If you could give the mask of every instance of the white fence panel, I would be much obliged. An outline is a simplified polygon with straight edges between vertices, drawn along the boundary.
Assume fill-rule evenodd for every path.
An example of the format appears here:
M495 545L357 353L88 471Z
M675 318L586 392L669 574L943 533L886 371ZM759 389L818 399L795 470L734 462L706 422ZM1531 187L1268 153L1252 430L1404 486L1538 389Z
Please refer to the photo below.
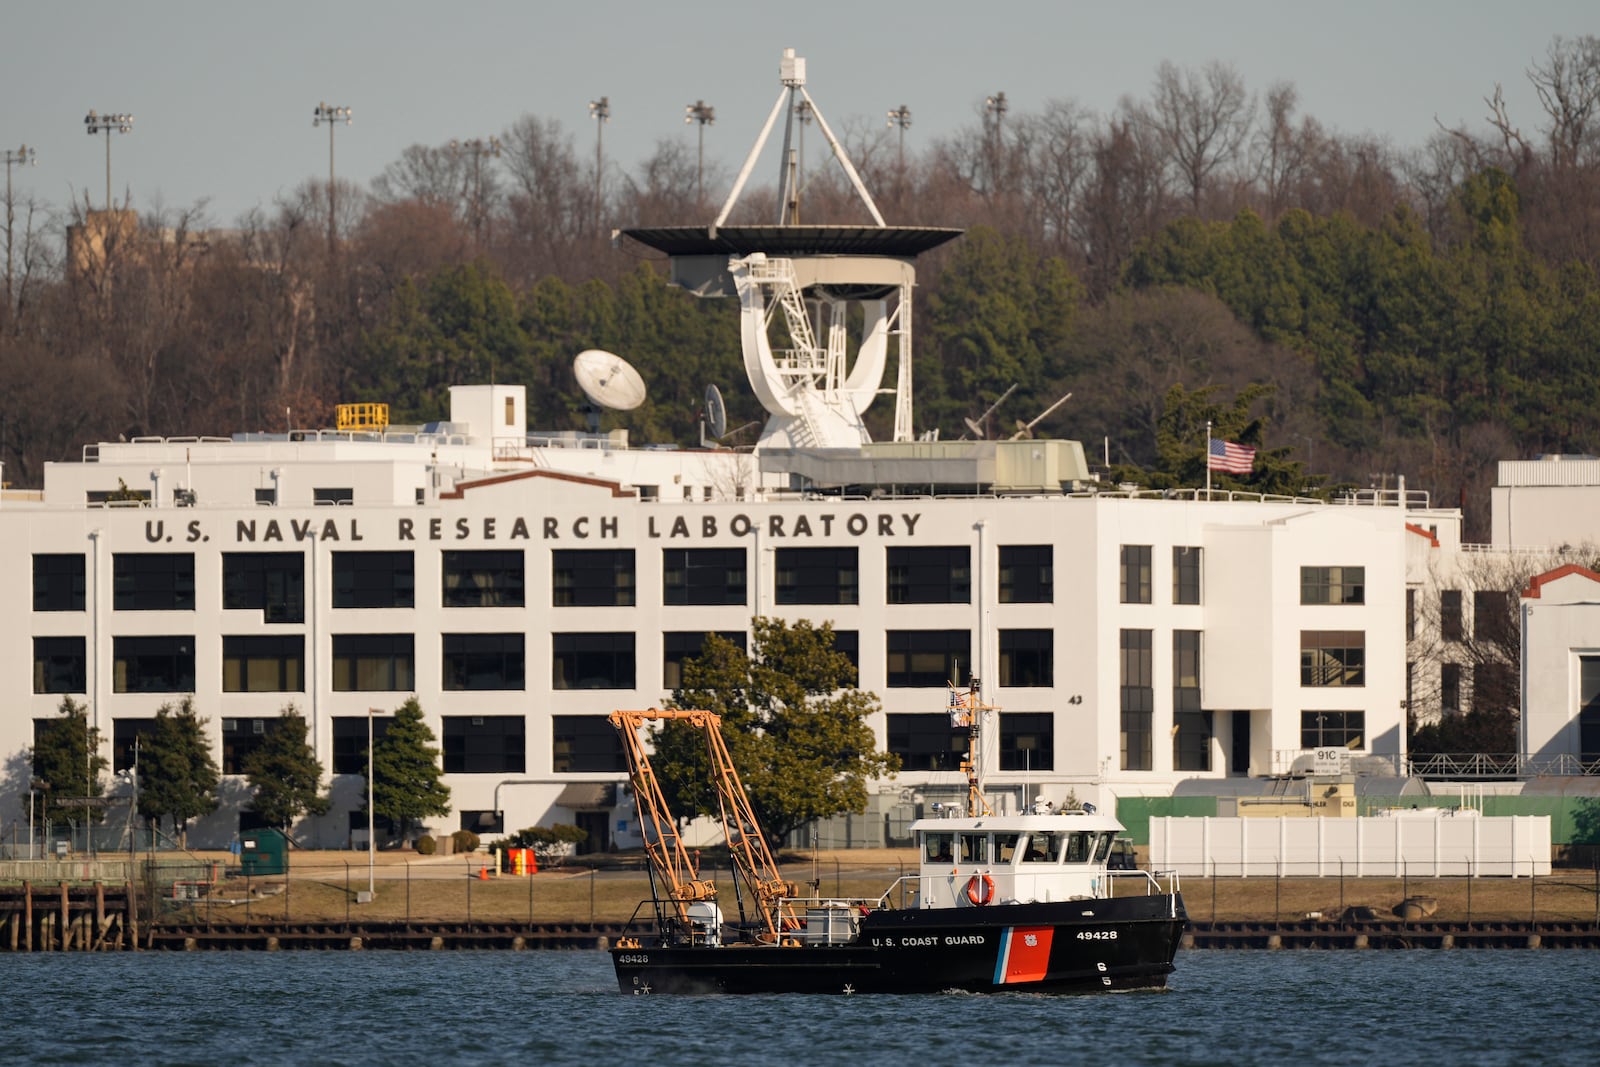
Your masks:
M1157 817L1150 820L1151 866L1185 875L1324 877L1344 875L1358 877L1506 876L1549 875L1551 868L1551 828L1549 816L1485 817L1470 809L1412 809L1350 819L1203 817Z

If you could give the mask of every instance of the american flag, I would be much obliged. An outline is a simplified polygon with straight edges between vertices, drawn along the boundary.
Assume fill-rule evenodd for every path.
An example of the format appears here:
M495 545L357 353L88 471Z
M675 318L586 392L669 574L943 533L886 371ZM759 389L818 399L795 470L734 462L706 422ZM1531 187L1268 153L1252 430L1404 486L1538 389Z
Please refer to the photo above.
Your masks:
M1256 452L1254 448L1223 440L1212 438L1209 443L1208 469L1227 473L1246 474L1252 471Z

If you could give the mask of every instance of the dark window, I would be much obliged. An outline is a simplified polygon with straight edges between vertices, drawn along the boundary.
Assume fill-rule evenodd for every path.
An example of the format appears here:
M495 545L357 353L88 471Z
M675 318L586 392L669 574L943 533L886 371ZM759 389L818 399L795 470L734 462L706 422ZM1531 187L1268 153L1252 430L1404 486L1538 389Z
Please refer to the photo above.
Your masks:
M410 634L335 634L332 638L334 691L373 691L410 692L415 686L414 657L414 636Z
M853 547L828 547L824 548L779 548L776 553L775 597L777 604L858 604L859 598L858 550Z
M86 597L85 558L83 554L34 554L33 559L33 610L37 612L85 611Z
M365 774L367 769L368 716L332 716L331 721L332 729L331 774ZM390 725L394 720L392 715L374 716L370 717L372 736L375 742L385 736Z
M1463 708L1462 693L1463 667L1457 663L1445 663L1441 665L1440 703L1442 711L1448 713L1460 712Z
M130 489L121 484L117 489L107 490L86 490L86 501L89 506L136 507L148 507L151 499L151 491Z
M1122 545L1120 553L1120 565L1119 580L1122 604L1148 604L1152 602L1152 547L1147 545Z
M1121 770L1152 770L1153 763L1153 631L1140 629L1123 629L1120 633L1120 662Z
M525 773L526 727L524 716L500 716L444 716L442 723L443 770L447 773Z
M631 689L635 687L636 667L634 633L558 633L552 635L552 688L558 690L593 689Z
M66 693L86 694L87 662L85 637L34 637L33 645L34 692L43 694Z
M1197 605L1201 603L1201 574L1202 548L1195 546L1174 546L1172 550L1173 576L1173 603L1180 605Z
M263 744L267 736L279 728L280 718L223 718L221 723L222 745L222 774L245 774L244 766L246 759Z
M1176 770L1209 771L1211 762L1212 714L1201 709L1201 684L1200 671L1201 631L1173 631L1173 765Z
M223 692L304 692L304 639L301 634L256 636L223 636Z
M147 741L156 729L157 720L153 718L118 718L113 721L112 768L113 773L134 769L136 754L136 738L143 738ZM143 743L138 746L142 755Z
M524 553L520 550L484 550L480 551L445 551L442 555L443 574L442 602L444 607L522 607L525 603Z
M962 681L957 676L961 663L971 667L970 646L970 632L966 630L899 630L887 632L887 674L886 683L888 687L941 687Z
M348 505L353 504L353 488L313 488L313 503L319 505Z
M1406 591L1406 641L1415 640L1416 598L1417 590L1409 587Z
M554 606L633 606L636 601L636 580L634 550L630 549L596 549L592 550L556 550L552 552L552 602Z
M458 634L443 634L443 688L448 691L525 690L525 638L522 633Z
M1364 567L1358 566L1308 567L1301 567L1301 604L1309 605L1364 604Z
M333 552L333 607L338 608L412 608L415 602L415 579L413 553L406 551L377 551L373 552Z
M1445 640L1458 641L1463 639L1462 594L1460 590L1445 590L1440 592L1440 627L1441 635Z
M944 713L891 714L886 715L888 751L900 758L903 771L958 771L967 751L968 733L965 729L952 730L950 716Z
M1600 758L1600 656L1581 656L1580 661L1580 703L1578 717L1580 758L1586 763Z
M845 655L849 660L854 670L847 683L852 687L859 686L860 667L859 648L859 632L854 630L833 630L833 646L835 650Z
M663 669L662 684L664 689L675 690L682 687L682 668L685 661L699 657L703 649L706 633L701 631L663 632ZM742 650L747 650L747 635L741 631L717 631L718 636L736 645Z
M966 546L932 546L928 547L891 547L886 550L887 566L887 603L897 604L969 603L971 579L970 548Z
M271 506L276 504L277 500L277 493L276 488L256 488L254 491L254 501L259 506Z
M1301 631L1301 685L1307 687L1344 686L1364 686L1365 635L1363 631Z
M999 603L1050 603L1053 599L1053 545L1001 545L999 549Z
M1001 713L1000 718L1000 736L999 769L1003 771L1053 771L1053 735L1054 715L1049 713Z
M480 835L505 833L504 813L487 810L478 810L464 809L459 812L460 828Z
M621 739L606 717L599 715L554 715L552 719L552 770L557 773L605 773L626 771L627 767Z
M113 691L118 693L159 692L191 693L195 691L194 641L191 636L151 636L147 637L114 637Z
M1478 590L1473 592L1473 635L1475 640L1509 644L1514 640L1516 625L1509 594L1499 590Z
M116 553L113 557L114 609L120 611L148 611L193 610L195 605L194 556L188 553Z
M304 621L305 579L305 557L299 553L224 553L222 557L223 605L224 609L261 610L267 623L298 623Z
M747 603L746 553L743 548L712 548L708 549L663 549L663 602L668 605L743 605Z
M1174 711L1173 761L1175 770L1184 771L1209 771L1211 767L1211 753L1213 733L1213 713L1209 711Z
M1053 686L1053 631L1045 629L999 630L999 686L1012 687L1034 686L1045 687Z
M1361 750L1365 748L1363 711L1302 711L1301 747L1307 749L1323 747L1345 747L1355 750Z

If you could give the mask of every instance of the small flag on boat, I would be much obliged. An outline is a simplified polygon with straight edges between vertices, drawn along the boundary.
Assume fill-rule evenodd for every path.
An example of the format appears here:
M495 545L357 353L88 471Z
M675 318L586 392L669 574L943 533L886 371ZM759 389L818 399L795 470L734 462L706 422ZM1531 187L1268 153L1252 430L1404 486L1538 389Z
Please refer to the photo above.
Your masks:
M1252 447L1214 438L1209 441L1208 469L1227 473L1246 474L1252 472L1256 450Z

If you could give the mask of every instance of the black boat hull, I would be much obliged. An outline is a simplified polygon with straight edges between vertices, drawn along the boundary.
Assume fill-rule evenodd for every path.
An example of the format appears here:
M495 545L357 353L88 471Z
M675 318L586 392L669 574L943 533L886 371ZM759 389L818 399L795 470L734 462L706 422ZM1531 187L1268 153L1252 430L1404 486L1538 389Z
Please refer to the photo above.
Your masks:
M915 993L953 990L975 992L1078 992L1165 987L1186 921L1181 896L1147 896L1097 900L950 909L882 910L864 916L857 939L841 944L616 947L611 952L620 989L626 993Z

